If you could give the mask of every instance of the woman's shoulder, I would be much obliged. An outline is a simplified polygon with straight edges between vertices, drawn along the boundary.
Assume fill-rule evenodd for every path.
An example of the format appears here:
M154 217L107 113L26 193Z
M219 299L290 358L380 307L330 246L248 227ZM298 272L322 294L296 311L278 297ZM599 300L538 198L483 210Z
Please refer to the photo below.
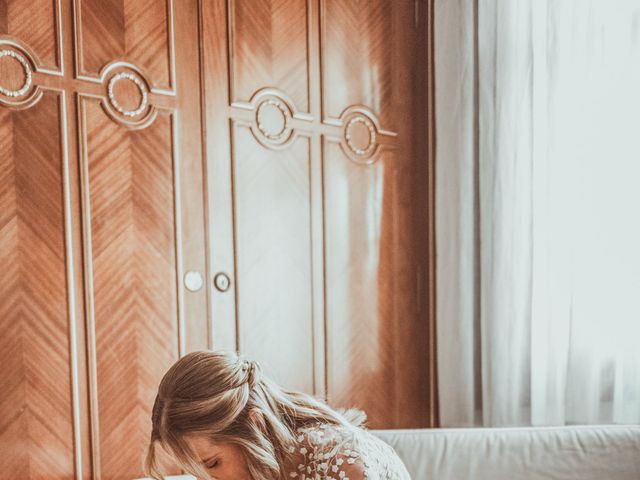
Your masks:
M295 470L289 472L289 477L301 480L331 479L340 480L410 480L404 466L391 447L370 433L364 428L347 425L335 425L323 423L318 423L297 430L297 444L290 452L295 460Z

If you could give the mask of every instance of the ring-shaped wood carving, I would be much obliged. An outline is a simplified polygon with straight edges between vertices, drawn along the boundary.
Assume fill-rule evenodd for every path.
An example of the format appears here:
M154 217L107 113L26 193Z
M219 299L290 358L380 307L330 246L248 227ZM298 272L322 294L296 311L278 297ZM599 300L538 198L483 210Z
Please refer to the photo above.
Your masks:
M345 141L352 153L360 157L366 157L370 156L376 147L377 133L374 125L365 115L359 115L351 118L347 123L345 129ZM368 141L366 146L358 145L354 139L355 136L354 129L361 125L368 130Z
M315 128L313 117L307 113L297 112L291 99L283 92L272 87L267 87L257 91L248 102L233 102L232 107L252 112L253 119L249 120L246 116L237 122L250 127L252 133L258 142L271 149L283 149L289 147L298 134L306 135ZM379 120L371 109L363 105L350 105L342 112L339 118L328 118L323 121L324 134L333 141L338 141L346 156L356 163L367 165L375 163L384 144L388 144L389 140L383 137L396 137L395 133L381 129Z
M255 93L247 104L243 104L242 108L253 110L253 120L250 126L252 132L257 141L266 147L273 149L283 149L288 147L296 137L296 130L293 125L293 120L298 116L291 100L285 93L273 88L265 88Z
M290 109L282 100L275 98L269 98L262 101L258 106L256 112L256 121L258 130L270 141L280 143L286 140L291 131L291 113ZM276 126L269 125L265 117L269 115L269 109L273 113L269 116L273 116L274 111L279 118L276 121Z
M359 106L351 106L342 113L341 119L343 126L343 137L341 141L343 150L350 159L357 163L368 164L374 163L376 159L375 155L379 149L379 143L378 138L380 134L379 125L375 115L365 107Z
M0 78L0 105L4 105L11 108L20 109L28 108L34 105L42 96L42 91L35 83L33 74L37 71L33 55L28 47L12 40L0 40L0 62L4 58L9 58L13 59L22 71L22 77L20 81L20 86L10 86L2 84Z
M107 114L115 121L133 129L144 128L151 124L157 115L157 111L153 104L150 85L141 71L136 66L126 62L117 61L110 64L103 69L100 77L106 91L105 97L102 104ZM127 98L126 93L137 98L133 99ZM127 106L127 101L132 104Z
M117 111L127 117L136 117L142 114L146 109L148 105L148 90L141 78L137 75L130 72L120 72L110 78L108 85L108 97L111 104ZM119 103L114 93L115 84L124 79L131 80L139 90L141 97L138 107L134 110L127 110Z
M255 110L255 124L252 130L259 142L268 147L274 148L281 147L288 145L293 135L293 129L291 125L293 114L292 108L284 99L274 95L269 95L259 100Z
M30 64L24 56L16 51L11 49L0 50L0 58L5 57L11 57L18 61L22 66L24 73L24 79L23 84L20 89L14 90L6 88L0 85L0 94L9 97L20 97L25 95L31 87L32 83L32 70Z

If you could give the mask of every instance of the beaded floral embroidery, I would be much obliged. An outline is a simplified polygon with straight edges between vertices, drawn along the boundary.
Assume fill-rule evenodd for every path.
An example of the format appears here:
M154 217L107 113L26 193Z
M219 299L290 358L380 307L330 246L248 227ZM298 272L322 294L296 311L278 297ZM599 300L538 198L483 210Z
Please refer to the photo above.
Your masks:
M353 427L347 427L319 424L315 426L299 429L297 439L298 445L290 449L290 454L298 454L301 461L297 466L297 470L290 473L289 478L300 480L411 480L404 466L392 448L365 430Z

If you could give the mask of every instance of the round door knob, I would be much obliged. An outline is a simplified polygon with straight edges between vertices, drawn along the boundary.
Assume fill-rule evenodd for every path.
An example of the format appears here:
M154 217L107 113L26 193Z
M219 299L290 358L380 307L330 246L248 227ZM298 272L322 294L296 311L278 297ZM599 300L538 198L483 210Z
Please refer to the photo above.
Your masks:
M203 277L199 272L195 271L188 271L184 276L184 284L187 289L192 292L197 292L202 288L203 284Z
M228 275L223 272L218 272L214 277L213 282L216 289L221 292L225 292L228 291L231 285L231 281Z

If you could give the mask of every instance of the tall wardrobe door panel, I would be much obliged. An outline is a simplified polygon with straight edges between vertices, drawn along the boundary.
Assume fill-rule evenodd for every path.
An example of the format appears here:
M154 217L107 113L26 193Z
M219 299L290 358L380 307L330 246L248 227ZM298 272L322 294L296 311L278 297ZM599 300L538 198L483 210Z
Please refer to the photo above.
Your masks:
M85 254L89 396L92 443L91 459L96 477L105 480L143 477L142 462L150 435L152 406L161 377L177 359L191 349L205 347L209 344L206 313L206 283L201 158L200 100L198 66L197 2L193 0L98 1L76 0L73 13L77 30L75 50L79 73L78 124Z
M310 206L309 165L309 140L303 137L296 139L290 147L282 151L274 151L261 146L247 126L236 125L234 129L234 150L233 165L237 271L239 342L241 350L260 360L271 374L288 387L309 391L313 391L313 353L311 311Z
M426 247L415 219L428 214L423 198L417 196L414 188L423 177L422 192L427 188L427 155L412 149L414 140L424 136L424 132L414 132L412 85L415 14L415 2L391 2L384 0L320 0L320 21L322 61L322 95L325 123L339 118L343 127L341 137L328 132L323 137L324 186L325 190L326 354L328 392L331 403L340 406L356 405L368 413L371 427L382 428L427 426L428 342L428 322L420 310L424 292L420 290Z
M364 409L373 422L388 421L395 395L394 382L394 326L396 322L391 304L394 278L392 260L382 250L383 223L388 221L384 207L394 201L393 159L391 153L381 155L373 165L362 166L350 161L337 143L325 142L326 209L327 289L327 326L328 388L333 404L344 406L353 405Z
M173 40L173 0L75 0L75 16L78 44L75 51L80 77L99 77L104 67L115 61L126 61L140 68L150 79L154 88L169 90L174 87ZM178 1L177 8L181 8Z
M71 345L70 334L73 320L69 303L70 280L68 276L65 213L66 156L63 149L62 108L64 102L60 93L47 91L36 105L25 110L15 111L0 107L0 271L0 357L2 365L0 382L0 479L72 478L74 474L74 453Z
M81 121L86 130L86 151L83 159L88 177L85 187L89 193L85 211L90 213L90 261L92 277L92 291L95 364L90 372L95 375L94 408L96 412L94 429L98 432L100 471L103 479L132 478L140 474L140 464L150 432L150 407L153 403L160 377L178 357L178 328L175 211L176 197L172 139L172 117L161 113L149 127L135 131L112 121L96 101L82 99L80 106Z
M324 382L316 373L319 363L316 332L321 318L314 318L313 306L319 299L313 273L314 250L322 247L312 227L319 217L317 188L311 183L318 165L312 160L312 138L309 134L295 130L302 121L310 124L310 6L314 3L308 0L217 0L201 3L207 152L211 255L213 271L226 271L232 278L230 290L215 288L212 298L213 321L213 345L235 348L260 361L268 372L287 387L313 392Z
M308 81L308 59L307 0L263 0L259 1L229 0L228 5L230 20L230 36L229 41L231 81L230 85L232 102L247 101L258 91L266 87L275 87L288 95L297 111L308 112L309 106Z

